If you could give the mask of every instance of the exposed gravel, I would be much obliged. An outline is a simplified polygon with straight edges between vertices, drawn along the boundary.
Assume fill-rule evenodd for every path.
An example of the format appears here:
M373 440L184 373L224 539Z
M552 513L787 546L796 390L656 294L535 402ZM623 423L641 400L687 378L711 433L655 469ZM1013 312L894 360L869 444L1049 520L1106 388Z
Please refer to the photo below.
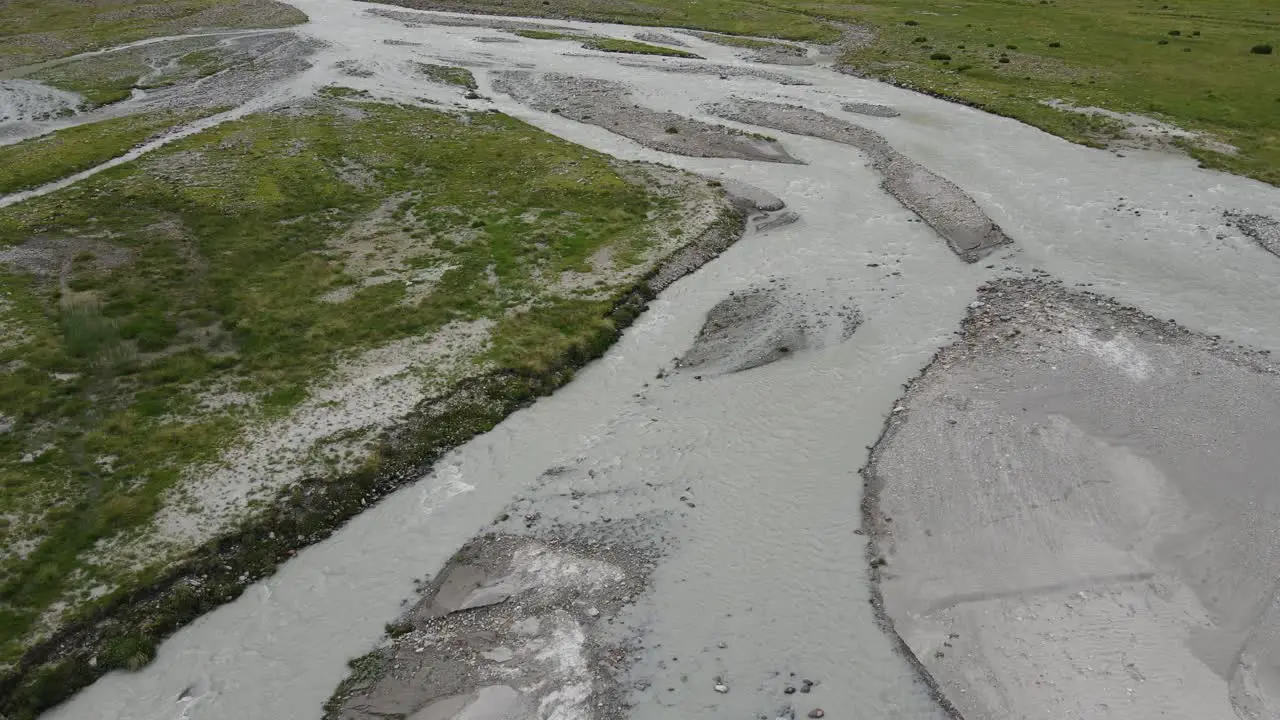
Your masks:
M683 33L709 42L739 48L745 51L745 56L748 61L768 64L787 65L810 65L815 63L809 56L809 50L804 45L761 38L744 38L748 41L758 42L758 47L747 47L737 44L745 39L716 33L688 30Z
M732 294L712 308L692 346L676 363L677 368L711 375L738 372L769 364L799 352L817 349L846 340L852 336L861 322L861 315L850 302L815 308L805 295L788 292L787 284L774 280L770 283Z
M523 30L549 31L571 33L581 32L569 27L483 16L459 16L433 15L393 10L377 7L372 7L365 11L368 14L395 20L411 27L432 25L458 27L473 27L512 31Z
M47 120L54 119L73 112L82 99L77 94L52 88L34 81L18 79L10 80L0 80L0 123L5 124Z
M1275 578L1280 566L1276 552L1275 444L1280 384L1270 357L1193 333L1100 296L1077 293L1038 280L1009 280L982 287L956 344L942 350L894 409L868 466L864 524L874 539L869 552L885 618L965 717L1220 718L1273 718L1280 707Z
M736 99L732 102L710 105L705 108L710 113L733 121L765 127L785 132L822 138L855 146L867 154L874 168L882 174L884 189L905 206L917 214L946 241L953 251L967 262L975 262L1010 240L976 203L956 185L894 150L880 134L852 123L804 107L754 100Z
M663 33L646 31L635 33L635 39L640 41L678 47L688 47L688 44L673 35Z
M1264 215L1243 213L1225 212L1224 218L1270 253L1280 257L1280 221Z
M651 552L621 543L582 542L562 537L534 538L525 533L484 535L463 548L433 582L423 598L398 624L395 642L361 662L366 674L357 673L331 700L327 717L349 720L374 720L392 716L421 720L455 718L623 718L625 709L615 691L620 677L627 668L627 642L610 629L619 610L641 591L654 563Z
M734 204L748 211L755 211L770 212L780 210L785 207L784 201L773 194L756 187L740 181L731 179L720 180L722 188Z
M543 74L519 71L505 71L491 74L494 88L536 109L559 114L570 119L599 126L657 150L695 157L719 157L790 163L798 163L777 140L764 139L721 126L700 122L672 112L661 112L630 102L628 86L618 82L555 73Z
M754 77L775 82L782 85L803 86L811 85L808 81L779 72L757 68L703 63L680 63L667 61L657 62L644 61L633 59L620 59L617 64L629 67L640 67L673 73L690 74L719 75L723 80L732 77Z
M901 115L898 111L890 107L878 104L859 102L848 102L841 105L844 111L852 113L875 117L892 118Z

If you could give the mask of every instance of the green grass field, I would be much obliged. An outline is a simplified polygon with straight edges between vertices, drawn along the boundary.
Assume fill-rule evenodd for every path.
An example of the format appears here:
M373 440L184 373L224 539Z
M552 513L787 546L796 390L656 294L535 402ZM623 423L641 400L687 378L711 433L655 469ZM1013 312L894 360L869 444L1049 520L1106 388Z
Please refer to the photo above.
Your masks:
M0 438L0 544L11 550L0 564L0 661L13 661L38 619L53 603L77 597L94 586L117 587L137 573L87 558L94 545L144 528L190 464L212 459L248 425L288 414L342 356L404 338L426 338L451 321L494 320L488 352L475 360L499 371L537 374L608 331L612 286L603 281L588 292L548 289L548 278L590 269L587 259L605 244L617 246L617 263L653 239L651 212L675 218L674 206L621 176L608 158L496 113L457 116L366 102L331 100L306 113L254 115L187 138L58 192L0 210L0 253L14 253L1 274L0 413L11 426ZM391 224L378 243L400 247L408 270L441 268L440 278L426 295L410 295L408 275L362 284L341 248L345 233L382 212ZM259 401L206 413L197 406L202 391L230 387ZM75 129L109 147L126 131L103 124ZM341 289L349 296L339 307L319 299Z
M1280 5L1263 0L1194 0L1172 4L1102 0L1056 0L1050 3L975 1L944 7L920 0L866 4L855 16L876 26L879 36L873 45L847 53L843 61L873 76L884 77L968 101L988 110L1014 117L1074 141L1094 144L1105 140L1111 128L1097 119L1044 107L1044 100L1061 99L1078 106L1093 106L1156 117L1240 148L1235 155L1192 146L1189 151L1206 165L1280 185L1280 56L1251 53L1252 46L1280 40ZM949 56L949 61L930 59L938 52Z
M0 146L0 196L60 179L95 166L124 154L140 143L167 130L216 111L166 112L145 116L127 116L69 128L12 145Z
M1239 153L1222 153L1202 146L1187 149L1206 165L1280 185L1280 54L1251 52L1254 45L1280 46L1280 6L1273 0L1189 0L1172 4L1153 0L971 0L942 4L927 0L867 0L850 4L799 0L756 2L749 0L562 0L545 5L539 0L401 0L395 4L497 14L536 15L675 27L790 40L833 42L841 37L839 22L872 28L876 40L845 52L840 61L858 72L955 98L1018 119L1074 141L1094 145L1104 144L1120 128L1116 122L1046 107L1047 100L1150 115L1236 147Z

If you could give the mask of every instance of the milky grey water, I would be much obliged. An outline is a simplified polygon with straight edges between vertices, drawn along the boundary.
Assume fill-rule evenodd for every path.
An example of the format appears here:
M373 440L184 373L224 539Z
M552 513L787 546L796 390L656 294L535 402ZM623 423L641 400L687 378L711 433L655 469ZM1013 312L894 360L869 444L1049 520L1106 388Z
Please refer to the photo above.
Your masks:
M771 68L811 82L809 86L783 85L752 77L667 73L561 42L484 43L492 29L410 26L365 14L368 5L337 0L296 0L312 22L298 30L331 44L291 86L269 89L263 103L339 82L400 100L434 95L407 64L411 60L470 63L493 106L568 139L628 159L649 160L753 183L782 197L802 221L769 233L748 236L708 266L667 290L608 353L565 388L447 456L431 474L376 506L251 588L240 599L198 620L162 645L157 660L139 673L108 675L47 718L312 718L346 672L345 660L371 649L413 591L412 579L437 572L444 560L550 466L570 462L602 462L629 476L676 474L698 479L700 500L636 612L651 621L639 668L673 684L681 673L733 673L734 692L719 697L706 685L640 697L636 718L745 716L759 711L763 684L777 671L821 674L824 705L857 717L935 718L936 707L875 624L869 603L859 519L860 467L902 387L954 333L978 284L1009 267L1038 268L1192 327L1280 350L1278 261L1221 223L1221 208L1275 213L1280 192L1261 183L1197 169L1188 158L1134 151L1124 157L1076 146L1017 123L818 67ZM854 148L773 132L805 166L686 158L650 151L604 130L525 108L491 92L482 64L584 74L630 83L636 102L700 117L699 104L735 96L799 103L834 114L848 101L884 104L902 112L894 118L843 115L883 134L896 149L963 187L1015 242L977 265L965 265L922 223L878 187L879 179ZM706 311L730 293L772 278L819 299L842 298L857 305L866 320L850 341L714 381L657 380L657 371L686 350ZM693 50L717 62L743 65L732 50L685 37ZM665 656L693 658L720 642L728 647L696 668L657 665ZM375 72L368 78L340 76L333 63L352 58ZM574 24L629 38L639 28ZM1120 198L1142 213L1115 209Z

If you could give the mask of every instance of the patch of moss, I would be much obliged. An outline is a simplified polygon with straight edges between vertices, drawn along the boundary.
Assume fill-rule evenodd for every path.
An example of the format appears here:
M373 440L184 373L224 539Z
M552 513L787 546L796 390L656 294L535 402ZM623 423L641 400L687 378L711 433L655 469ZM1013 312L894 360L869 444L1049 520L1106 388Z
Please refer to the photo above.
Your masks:
M682 50L635 41L601 37L591 39L584 43L585 48L609 52L668 56L695 59L703 59L698 55Z
M561 32L523 29L514 31L515 35L529 39L546 40L576 40L581 39L586 36L575 34L569 34Z
M438 82L455 85L474 91L478 86L473 74L468 69L452 66L417 62L415 64L419 71L433 80Z
M372 99L372 95L366 90L336 85L331 85L323 87L316 92L320 97L336 99Z
M518 30L513 33L524 38L543 40L560 40L583 41L583 48L609 52L669 56L686 58L703 59L696 54L681 50L637 41L587 35L538 30Z

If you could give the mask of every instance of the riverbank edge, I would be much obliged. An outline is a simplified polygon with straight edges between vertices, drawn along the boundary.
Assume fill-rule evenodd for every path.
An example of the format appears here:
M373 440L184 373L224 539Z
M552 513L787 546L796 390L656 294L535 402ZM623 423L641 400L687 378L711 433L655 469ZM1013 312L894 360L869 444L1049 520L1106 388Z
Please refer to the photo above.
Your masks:
M49 637L28 649L14 668L0 675L0 720L32 720L113 669L138 670L152 660L160 643L185 625L237 597L251 585L271 574L298 551L325 539L358 514L391 493L421 478L442 455L498 425L503 419L568 383L579 368L602 356L663 289L711 261L745 234L747 214L725 199L718 216L699 236L674 252L618 294L607 316L613 328L601 328L588 342L568 348L545 372L533 374L499 369L463 381L445 395L424 400L405 422L386 434L367 465L338 478L311 477L282 491L267 507L241 523L235 530L199 546L184 560L131 590L107 597Z
M869 602L872 607L875 623L888 639L898 653L911 667L931 697L951 720L965 720L958 709L949 699L939 684L896 629L893 621L886 610L881 585L882 568L885 564L878 539L888 534L889 529L880 512L880 492L884 483L875 470L885 447L903 424L894 413L888 413L875 443L869 447L867 462L857 471L863 480L863 496L860 504L861 516L861 533L867 537L864 553L868 566ZM925 377L952 345L948 344L934 352L927 363L903 385L904 392L894 404L895 409L910 393L910 388ZM961 324L961 333L966 332L971 316L967 316Z
M1010 119L1059 138L1072 144L1102 150L1115 150L1104 138L1065 135L1016 111L1005 110L987 102L900 80L888 74L866 69L842 60L838 60L830 66L833 71L859 78L879 82L946 102L971 108L993 115ZM691 24L676 26L655 25L624 18L607 18L583 16L546 9L530 14L515 12L503 13L493 8L473 8L465 11L446 2L428 0L412 3L407 0L357 0L373 6L381 5L433 12L451 13L494 18L525 17L552 20L618 24L633 27L687 30L693 32L714 32L734 37L767 41L787 40L783 38L732 33L724 29ZM1266 185L1274 184L1256 174L1232 168L1223 154L1188 141L1177 141L1172 144L1179 151L1196 162L1200 168L1251 179ZM837 28L843 23L816 15L813 18ZM841 42L837 40L824 45L831 48L840 48Z

